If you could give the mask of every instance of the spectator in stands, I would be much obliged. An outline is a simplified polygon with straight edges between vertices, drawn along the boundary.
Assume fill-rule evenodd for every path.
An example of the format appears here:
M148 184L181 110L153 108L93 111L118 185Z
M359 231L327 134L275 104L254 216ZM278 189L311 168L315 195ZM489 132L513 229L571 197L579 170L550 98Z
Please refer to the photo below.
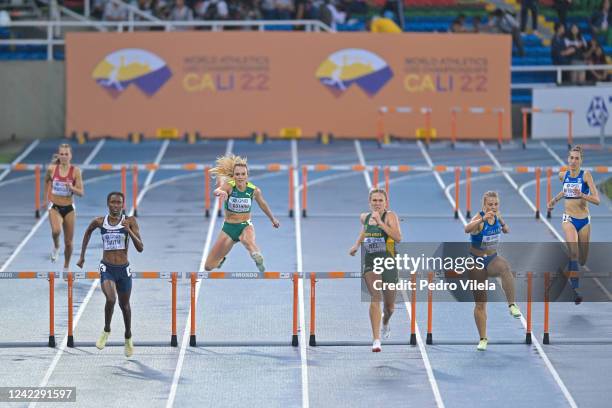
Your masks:
M565 42L565 27L561 22L556 22L554 26L554 34L551 40L551 59L554 65L569 65L569 59L568 57L570 53L567 49Z
M173 21L193 21L194 19L193 12L190 8L186 6L184 0L175 0L175 4L170 13L169 19ZM174 28L177 31L183 31L188 30L192 27L184 26L178 26Z
M346 13L338 9L335 4L333 0L325 0L323 4L320 8L320 20L324 23L331 27L334 32L337 28L337 24L343 24L346 19Z
M123 21L127 20L128 14L126 7L122 3L121 5L111 1L107 1L104 10L102 18L105 21Z
M375 33L401 33L402 31L392 18L389 18L389 13L385 11L385 16L382 17L378 16L373 16L369 23L369 31Z
M572 3L572 0L554 0L553 8L557 11L559 22L564 26L566 26L567 22L567 13Z
M523 43L518 23L512 15L500 9L496 9L490 14L489 23L490 31L500 33L512 35L513 44L517 48L519 56L524 56L525 54Z
M293 0L275 0L276 14L278 19L283 20L291 20L294 10L294 5Z
M474 16L472 19L472 28L471 32L475 33L479 33L484 31L482 25L481 17L479 16Z
M585 53L587 49L587 44L582 35L577 24L572 24L565 37L565 45L567 49L567 55L571 65L585 65ZM571 71L570 76L571 82L575 84L581 84L585 82L585 71Z
M450 32L455 33L463 33L468 32L467 28L465 26L465 16L463 15L459 15L458 17L454 19L452 23L451 22Z
M223 20L228 19L229 15L229 9L227 4L225 0L204 0L196 5L195 9L197 18L205 20Z
M604 42L608 45L612 45L612 30L609 28L612 24L612 11L609 0L603 0L599 9L593 12L590 21L591 31L593 35L599 37L603 43Z
M103 18L103 16L106 4L108 0L92 0L92 7L91 14L94 18L101 19Z
M262 15L264 20L271 20L276 19L277 16L276 11L276 7L275 0L262 0L260 6Z
M532 26L533 34L539 35L538 30L538 0L522 0L521 5L521 23L520 28L521 32L525 32L527 24L527 17L528 11L530 11L531 17Z
M600 45L596 45L593 50L588 57L586 61L588 65L606 65L607 63L606 57L602 47ZM608 72L605 70L592 70L587 71L586 76L586 80L590 82L603 82L608 80Z
M154 16L154 7L153 0L138 0L138 9L145 14L146 14L152 17ZM143 20L143 18L139 18L139 20Z

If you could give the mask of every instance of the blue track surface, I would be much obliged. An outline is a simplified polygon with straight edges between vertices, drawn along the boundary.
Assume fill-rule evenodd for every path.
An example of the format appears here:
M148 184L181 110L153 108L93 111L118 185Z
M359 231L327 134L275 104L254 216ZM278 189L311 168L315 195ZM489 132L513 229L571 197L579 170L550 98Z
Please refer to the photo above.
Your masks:
M611 303L551 304L551 345L541 345L543 304L534 303L534 336L538 344L524 345L524 322L511 318L503 301L488 304L489 351L476 353L477 334L470 303L434 302L434 345L425 345L426 303L417 304L418 346L407 346L410 335L409 304L398 303L392 321L392 345L383 343L383 353L370 353L371 337L367 303L361 302L360 279L319 280L316 287L317 341L330 346L308 347L310 281L300 282L300 347L290 347L292 324L292 283L288 280L203 280L198 284L197 325L198 348L186 347L184 332L189 316L189 281L179 281L177 312L179 348L167 347L170 337L170 284L165 280L135 280L132 295L133 329L136 351L129 361L123 355L123 347L109 347L99 352L93 345L103 326L104 299L97 281L77 280L74 291L75 348L66 348L62 342L67 331L66 282L55 282L57 348L26 347L25 342L45 344L48 334L48 282L37 280L0 280L0 386L76 386L78 406L110 406L130 403L136 406L307 407L345 406L490 407L556 407L565 406L608 407L612 394L608 378L612 364L612 322ZM434 143L428 151L416 143L397 143L380 148L373 142L336 141L326 147L313 141L276 141L258 145L248 141L208 141L190 145L179 142L150 142L134 145L117 140L74 145L74 163L105 163L208 163L228 151L248 157L251 164L285 164L452 165L555 166L566 157L565 142L531 143L526 151L513 143L498 151L494 145L460 143L455 150ZM365 211L372 174L334 171L310 172L308 179L308 218L288 218L289 189L286 172L251 172L251 179L262 191L282 226L277 231L259 210L253 212L258 244L266 257L268 271L359 271L359 259L347 255L359 231L358 214ZM222 218L204 218L204 185L202 172L161 170L139 173L139 222L145 245L144 254L130 253L133 271L199 271L207 249L221 230ZM400 215L405 242L466 241L461 220L454 219L449 197L454 197L453 173L412 172L391 174L390 207ZM59 268L48 261L51 243L48 221L33 218L33 176L23 172L10 172L0 183L0 225L5 232L0 240L0 263L6 271L51 270ZM472 179L473 208L484 191L499 190L502 208L512 229L506 241L554 243L561 232L559 208L550 220L535 220L530 203L536 202L533 174L475 174ZM106 194L121 187L119 172L84 171L86 195L77 201L75 254L79 253L82 234L92 217L104 214ZM603 196L601 206L590 206L593 219L592 241L609 241L612 228L612 204ZM222 270L227 271L256 271L243 247L235 246ZM23 159L27 163L48 163L59 142L42 141ZM612 154L607 149L586 151L586 165L612 165ZM98 236L94 235L86 257L86 270L95 270L102 251ZM122 346L123 323L118 307L113 318L111 342ZM542 188L541 203L546 203L546 189ZM595 173L596 183L607 176Z

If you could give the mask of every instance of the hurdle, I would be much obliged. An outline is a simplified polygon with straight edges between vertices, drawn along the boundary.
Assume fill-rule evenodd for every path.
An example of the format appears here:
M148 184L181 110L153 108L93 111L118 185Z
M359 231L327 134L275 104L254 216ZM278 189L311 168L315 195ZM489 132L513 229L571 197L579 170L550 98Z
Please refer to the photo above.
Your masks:
M521 111L522 115L522 119L523 131L522 130L523 149L527 148L526 147L527 141L528 115L531 114L533 118L534 113L548 114L566 114L568 121L567 142L568 150L570 150L572 146L573 142L573 117L574 111L570 109L560 108L551 109L529 108L522 108Z
M46 279L49 283L49 335L46 345L51 348L56 348L55 329L55 279L59 278L60 274L57 272L42 272L25 271L21 272L0 272L0 280L7 279Z
M458 114L470 114L483 115L488 114L497 116L497 141L498 149L502 149L503 133L503 120L505 109L500 107L496 108L474 107L461 108L463 107L453 107L451 110L451 146L454 150L457 139L458 127Z
M385 114L409 114L416 113L424 116L424 125L425 133L424 137L426 146L429 149L430 139L436 135L432 135L433 130L431 120L432 113L433 111L431 107L423 107L416 109L410 106L398 106L394 107L388 106L381 106L378 110L376 129L376 135L379 147L385 144L390 144L391 136L386 132L385 119ZM419 133L417 128L417 133L416 137L419 138Z

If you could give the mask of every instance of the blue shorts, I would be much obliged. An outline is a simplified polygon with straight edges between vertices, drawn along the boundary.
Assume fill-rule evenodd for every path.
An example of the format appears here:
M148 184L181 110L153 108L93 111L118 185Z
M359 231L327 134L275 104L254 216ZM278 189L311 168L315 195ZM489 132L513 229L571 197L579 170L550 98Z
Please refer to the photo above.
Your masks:
M132 288L132 281L131 272L128 264L122 265L115 265L104 262L101 261L99 268L100 273L100 277L101 285L105 280L109 280L114 281L118 292L124 293L125 292L130 292Z
M562 223L568 222L572 224L573 224L576 229L578 233L582 228L590 223L590 217L588 217L580 219L572 217L564 213L563 215L563 219Z
M484 264L484 268L485 270L487 269L489 264L497 257L497 253L495 253L490 255L481 257L471 254L471 256L475 259L479 258L482 259L482 263Z

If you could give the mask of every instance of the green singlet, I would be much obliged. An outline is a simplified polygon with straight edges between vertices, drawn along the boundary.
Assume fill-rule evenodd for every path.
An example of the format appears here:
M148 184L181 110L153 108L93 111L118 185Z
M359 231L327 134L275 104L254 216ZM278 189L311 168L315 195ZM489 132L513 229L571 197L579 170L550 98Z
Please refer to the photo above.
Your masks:
M365 237L363 243L363 248L365 255L363 273L373 272L374 262L374 258L381 257L395 257L395 245L393 239L388 236L383 229L376 225L370 225L369 221L371 217L371 212L365 217L364 226ZM382 280L389 283L398 281L398 272L396 268L389 270L385 269L382 275ZM381 218L384 224L387 213L385 210Z
M225 203L225 209L229 212L242 214L251 212L252 205L252 201L256 188L254 184L248 182L245 191L241 191L236 187L236 183L233 179L227 183L233 188ZM252 224L250 220L239 223L232 223L224 222L222 230L229 235L234 242L238 242L243 230L248 226Z

